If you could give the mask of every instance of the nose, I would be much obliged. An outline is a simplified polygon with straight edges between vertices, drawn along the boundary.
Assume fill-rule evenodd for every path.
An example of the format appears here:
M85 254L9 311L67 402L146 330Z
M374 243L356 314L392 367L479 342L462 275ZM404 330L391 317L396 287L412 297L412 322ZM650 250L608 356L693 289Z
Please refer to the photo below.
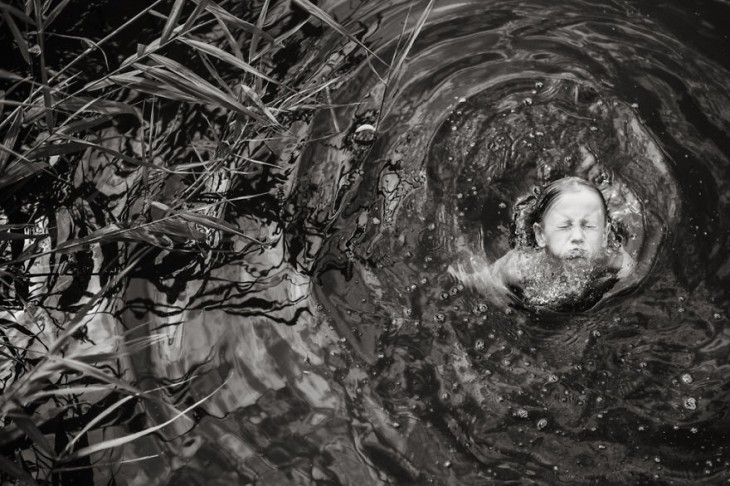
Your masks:
M584 240L584 232L582 228L578 227L574 227L570 235L570 242L576 244L582 243Z

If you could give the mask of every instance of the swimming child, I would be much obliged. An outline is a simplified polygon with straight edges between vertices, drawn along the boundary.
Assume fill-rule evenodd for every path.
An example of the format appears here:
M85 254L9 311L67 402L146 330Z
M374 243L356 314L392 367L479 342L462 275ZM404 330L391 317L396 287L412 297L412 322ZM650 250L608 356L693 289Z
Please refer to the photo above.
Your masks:
M543 306L558 310L584 307L597 302L604 293L619 280L629 276L634 266L633 258L618 244L616 249L609 245L610 221L607 205L602 193L591 183L578 177L566 177L549 183L539 195L527 220L529 237L526 244L520 244L489 266L466 278L474 283L474 275L479 274L480 288L487 280L494 289L507 289L526 304L533 307ZM463 281L468 274L457 269L456 273Z

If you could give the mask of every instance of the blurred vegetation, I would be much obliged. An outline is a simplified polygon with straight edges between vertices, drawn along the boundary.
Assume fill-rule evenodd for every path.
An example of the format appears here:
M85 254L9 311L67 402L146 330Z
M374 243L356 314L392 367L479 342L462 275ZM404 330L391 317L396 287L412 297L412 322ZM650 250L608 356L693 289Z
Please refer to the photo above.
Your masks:
M250 3L204 0L108 1L30 0L23 2L0 2L0 35L6 47L0 75L0 232L0 421L0 475L6 480L28 484L73 483L74 471L103 466L115 456L100 454L157 431L199 406L207 397L181 408L161 398L186 384L177 382L155 390L137 388L127 369L131 355L163 338L154 335L136 336L131 329L109 333L103 343L90 339L90 327L106 325L102 316L114 307L114 296L145 259L156 251L176 251L204 260L230 236L241 238L254 249L269 244L226 221L226 211L253 212L271 208L277 197L264 182L282 150L296 151L297 139L290 130L292 123L321 108L328 83L311 83L309 77L323 74L302 72L289 87L278 80L299 55L303 36L328 24L346 35L346 31L307 0ZM134 417L143 402L153 402L167 411L170 420L117 429Z
M390 63L378 58L342 26L308 0L261 0L250 2L199 0L110 1L29 0L0 3L0 38L6 47L0 73L0 402L0 480L30 484L77 484L77 472L146 458L121 459L112 450L182 419L214 393L181 407L173 398L194 376L157 388L140 388L129 371L132 355L164 338L160 335L145 335L109 324L119 304L114 300L130 276L144 276L143 263L160 251L177 252L203 266L233 238L246 242L243 251L257 251L272 243L251 230L230 223L227 214L251 214L251 221L270 221L281 201L272 180L280 180L282 154L294 159L304 143L294 127L319 110L332 109L330 91L343 83L346 76L324 61L327 53L308 52L309 42L329 28L373 69L377 64L385 84L397 73L433 5L431 1L398 54ZM168 420L138 420L146 403L167 411ZM303 57L321 55L322 63L303 63Z

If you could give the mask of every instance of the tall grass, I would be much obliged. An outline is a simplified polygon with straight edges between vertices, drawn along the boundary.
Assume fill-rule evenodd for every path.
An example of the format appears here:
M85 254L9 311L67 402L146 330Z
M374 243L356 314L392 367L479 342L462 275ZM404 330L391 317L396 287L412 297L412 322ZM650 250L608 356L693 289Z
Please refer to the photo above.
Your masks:
M210 394L181 410L166 403L164 389L145 390L136 386L128 368L131 356L162 338L154 335L139 337L132 331L118 331L104 343L89 344L89 334L115 306L114 298L145 257L158 250L208 253L227 237L245 238L251 245L268 245L224 220L226 209L240 201L263 194L232 194L236 180L275 166L266 143L293 140L288 124L303 112L329 108L330 87L341 79L333 77L317 84L301 78L294 87L277 78L272 60L310 22L333 29L368 53L368 63L388 72L387 81L394 81L433 4L432 0L393 62L394 70L329 15L308 0L293 0L292 4L262 0L252 21L231 11L241 2L204 0L154 0L95 39L57 28L75 2L64 0L27 0L18 3L0 2L0 16L6 41L13 43L14 65L0 70L0 234L0 422L0 475L29 484L59 483L67 472L94 467L89 458L161 430L202 404ZM59 304L60 285L79 273L77 255L110 245L116 250L104 269L89 270L98 280L98 288L71 306ZM170 419L103 440L99 433L148 401L168 409ZM103 202L96 200L99 190L80 191L90 183L106 184L105 176L125 188ZM180 143L186 123L176 115L191 114L203 126L197 135ZM54 47L59 39L85 46L69 55ZM130 43L140 25L154 25L156 34ZM55 312L43 310L51 302ZM94 209L96 218L84 217Z

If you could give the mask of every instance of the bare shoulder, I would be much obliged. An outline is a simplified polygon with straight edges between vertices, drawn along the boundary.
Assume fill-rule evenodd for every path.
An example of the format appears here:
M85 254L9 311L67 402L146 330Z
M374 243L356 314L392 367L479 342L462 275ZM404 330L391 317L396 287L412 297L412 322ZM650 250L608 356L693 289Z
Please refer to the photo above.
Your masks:
M616 272L616 276L620 279L625 278L631 274L635 267L635 263L634 259L623 247L619 247L619 249L609 255L606 264L609 269Z

